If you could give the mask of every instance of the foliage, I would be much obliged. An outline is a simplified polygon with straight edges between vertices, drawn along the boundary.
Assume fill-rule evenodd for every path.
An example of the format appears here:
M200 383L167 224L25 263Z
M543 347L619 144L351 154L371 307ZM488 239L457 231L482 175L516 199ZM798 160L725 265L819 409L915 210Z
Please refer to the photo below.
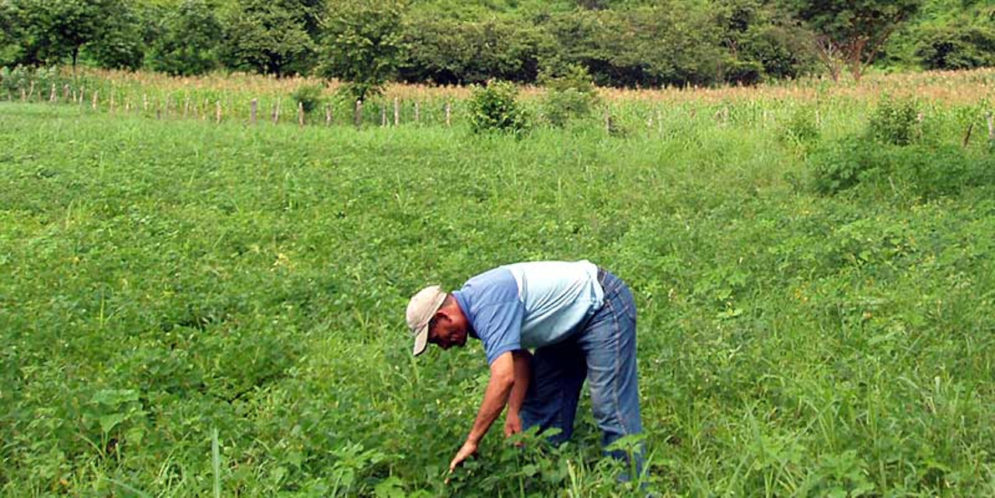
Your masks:
M307 28L310 20L316 15L315 6L291 0L237 0L234 8L223 20L223 40L221 44L221 56L228 67L240 70L255 71L279 76L306 73L312 68L315 43Z
M139 11L131 3L121 2L115 9L110 18L103 20L97 37L86 45L84 52L87 57L91 58L98 66L115 69L139 69L143 63L144 51L142 27L142 20Z
M542 111L546 120L555 127L563 127L571 120L587 118L599 101L596 91L589 74L583 66L571 65L561 75L554 75L550 71L540 76L540 83L544 85L547 91L542 104Z
M215 12L205 0L184 0L174 9L164 9L154 28L155 34L151 42L147 56L149 68L174 75L189 75L202 74L215 68L219 65L218 55L219 47L217 34L223 31L222 25Z
M491 131L499 131L520 134L528 130L529 122L526 112L517 100L518 88L509 82L493 81L484 87L474 87L472 94L467 103L471 130L476 133Z
M927 69L968 69L987 66L995 66L995 21L984 23L956 23L927 30L921 36L915 54Z
M879 50L896 28L916 13L924 0L790 0L799 18L807 22L818 35L817 39L819 56L834 80L838 79L843 66L847 66L854 79L859 81L865 66L874 60Z
M820 138L820 130L816 121L815 110L809 107L806 106L797 108L783 126L783 137L792 143L799 144L808 144L813 142Z
M482 442L479 457L445 481L447 464L474 417L488 374L480 344L413 358L400 316L409 295L430 280L455 289L469 276L507 261L587 258L611 269L630 284L639 309L639 374L647 452L646 494L697 496L943 495L992 497L992 317L995 312L995 228L991 156L980 139L962 146L966 122L983 125L984 93L991 70L961 75L896 75L812 96L810 83L752 90L666 92L602 93L614 116L631 130L623 140L607 136L603 128L535 129L526 136L469 136L466 120L430 121L426 99L421 126L308 128L181 119L137 111L95 112L87 105L0 102L0 438L0 495L210 496L216 482L222 496L626 496L634 489L617 481L619 463L601 457L600 434L585 395L571 442L554 449L526 433L522 450L492 431ZM303 81L241 76L172 79L141 73L114 76L119 93L176 95L247 102L257 86L268 104L291 93ZM872 142L866 133L868 104L888 85L914 87L921 98L939 89L952 101L926 106L929 140L904 146ZM824 165L869 157L856 185L834 196L791 187L787 175L810 173L823 149L840 136L864 141ZM821 110L823 132L803 154L767 122L784 123L800 108ZM404 89L432 101L436 114L460 89ZM87 90L108 94L95 71L80 72Z
M350 0L337 4L331 8L323 26L322 59L318 69L320 75L330 78L338 78L348 82L347 90L356 100L365 100L367 96L380 94L383 86L396 72L402 52L402 43L399 25L405 4L400 0Z
M871 139L880 143L902 146L911 144L922 139L923 135L921 124L921 113L918 103L912 99L899 99L885 98L880 102L869 120L867 133Z
M941 145L919 144L908 146L876 142L863 138L853 137L829 143L811 156L810 163L814 173L813 186L821 194L834 194L861 185L865 188L885 192L893 192L897 189L905 190L912 195L927 199L958 194L966 188L995 185L995 162L990 155L975 155L956 145Z
M718 78L726 82L754 84L768 78L797 77L810 71L813 63L813 54L809 45L811 33L800 25L783 9L778 9L776 5L758 0L734 0L721 3L714 13L714 23L720 27L719 43L726 49L726 54L720 64Z
M322 95L323 87L319 85L303 85L296 89L291 96L296 103L299 103L305 113L310 113L320 105L322 101Z
M16 18L22 23L20 63L31 64L56 64L70 56L73 67L77 64L81 50L85 45L99 40L101 36L113 30L113 24L108 23L117 16L125 15L126 6L122 0L92 0L84 2L72 0L9 0L13 11L17 11Z
M521 82L535 82L537 77L542 59L546 57L554 43L548 34L538 26L515 19L493 18L470 22L429 16L410 15L406 17L402 34L406 50L399 69L401 81L427 81L439 84L480 84L493 79Z

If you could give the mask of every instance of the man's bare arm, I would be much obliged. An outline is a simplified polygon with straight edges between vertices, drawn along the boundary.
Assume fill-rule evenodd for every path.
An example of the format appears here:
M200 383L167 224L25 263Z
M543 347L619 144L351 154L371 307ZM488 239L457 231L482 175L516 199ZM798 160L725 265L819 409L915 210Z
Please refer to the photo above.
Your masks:
M467 439L450 464L450 471L475 452L480 441L503 410L508 401L509 396L515 383L513 354L509 351L502 354L491 364L491 373L484 397L473 426Z
M491 373L482 403L473 426L467 440L478 443L501 413L507 403L516 381L514 367L513 352L506 352L497 358L490 367Z
M505 433L506 437L522 431L520 416L520 411L525 399L530 380L531 372L531 354L526 350L518 350L513 352L513 364L515 381L508 402L508 411L506 415Z

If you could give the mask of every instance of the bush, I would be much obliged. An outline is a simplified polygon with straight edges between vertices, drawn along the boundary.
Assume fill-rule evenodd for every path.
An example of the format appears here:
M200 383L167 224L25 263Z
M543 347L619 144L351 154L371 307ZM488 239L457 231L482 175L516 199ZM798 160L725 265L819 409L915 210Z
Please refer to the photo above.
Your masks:
M816 123L814 111L810 108L802 107L795 110L791 117L784 125L782 131L782 137L790 142L801 144L810 143L818 139L820 135L820 131Z
M902 146L909 145L918 141L923 137L918 116L919 112L918 105L914 100L908 99L893 100L887 97L878 106L870 120L867 132L870 138L880 143Z
M575 65L570 65L562 74L555 76L547 72L540 77L540 82L548 89L542 103L543 114L550 124L557 127L564 127L570 120L587 118L598 102L598 97L590 75L583 66Z
M919 58L926 69L949 69L953 70L966 69L995 65L995 27L983 24L975 25L964 25L954 24L949 26L933 29L926 32L916 46L915 55Z
M517 101L518 88L508 82L493 81L485 87L474 87L468 103L470 117L471 129L476 133L491 131L511 132L517 134L527 131L529 125L527 115Z
M17 66L12 69L7 67L0 67L0 91L11 98L19 98L21 90L28 91L33 81L34 85L34 93L36 100L47 94L52 84L59 86L60 82L58 68L53 66L49 68L42 67L36 68Z
M922 198L932 198L959 194L963 188L995 184L995 159L990 155L975 157L970 151L955 145L943 145L937 146L922 144L907 146L877 143L865 137L850 137L824 145L809 156L809 164L812 169L814 190L824 195L833 195L864 183L870 188L876 186L893 191L902 190Z
M320 105L322 101L322 87L319 85L305 85L297 88L292 94L294 101L300 105L305 113L310 113Z

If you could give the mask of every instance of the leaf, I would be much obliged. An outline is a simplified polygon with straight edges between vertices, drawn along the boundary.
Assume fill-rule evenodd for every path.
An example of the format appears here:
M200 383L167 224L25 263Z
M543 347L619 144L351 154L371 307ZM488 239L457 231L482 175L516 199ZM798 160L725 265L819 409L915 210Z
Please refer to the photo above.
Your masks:
M99 417L99 422L102 430L105 434L110 432L114 427L126 419L126 416L123 414L116 413L114 414L106 415Z

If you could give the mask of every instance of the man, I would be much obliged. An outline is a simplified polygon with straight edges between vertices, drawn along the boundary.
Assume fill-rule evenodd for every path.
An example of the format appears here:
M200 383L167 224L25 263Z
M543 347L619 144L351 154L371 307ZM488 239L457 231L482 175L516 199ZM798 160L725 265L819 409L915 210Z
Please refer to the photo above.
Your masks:
M414 337L414 355L420 355L430 342L444 349L465 345L468 335L482 341L490 368L490 377L482 402L469 435L450 463L450 472L476 451L480 440L507 405L505 432L506 437L536 425L543 431L554 426L562 431L551 439L556 444L571 437L580 390L587 377L594 416L603 433L602 444L606 446L625 435L641 434L636 365L636 310L630 290L622 280L587 261L570 262L531 262L502 266L473 277L459 290L448 294L438 286L425 287L411 298L406 311L407 323ZM637 469L641 468L641 451L635 456ZM624 452L614 452L613 457L624 459Z

